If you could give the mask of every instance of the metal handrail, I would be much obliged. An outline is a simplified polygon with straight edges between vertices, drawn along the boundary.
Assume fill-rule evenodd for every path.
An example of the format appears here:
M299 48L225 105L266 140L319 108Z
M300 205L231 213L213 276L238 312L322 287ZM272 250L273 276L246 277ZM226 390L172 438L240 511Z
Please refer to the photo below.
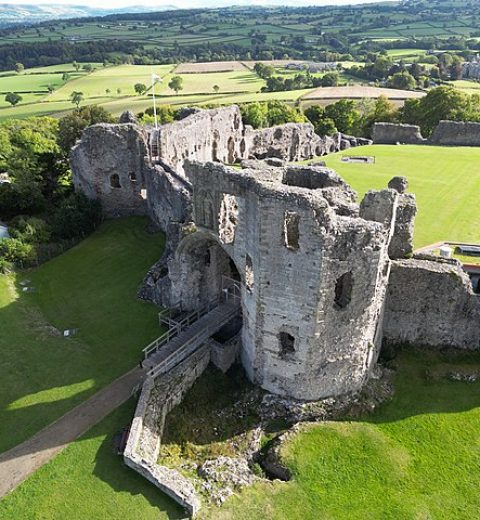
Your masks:
M180 347L168 356L155 367L148 372L149 377L155 378L162 373L170 370L173 361L173 366L175 366L175 361L184 354L185 351L202 336L205 336L205 342L208 338L214 329L218 330L218 322L213 325L211 323L201 330L194 336L188 340ZM238 312L238 306L233 306L231 311L225 317L223 321L225 322L229 320L232 316ZM203 343L202 341L196 348L200 348Z
M219 305L220 301L219 297L209 301L206 305L195 311L194 311L180 322L175 325L166 332L153 341L143 349L144 357L146 359L151 355L158 351L164 345L169 342L190 326Z

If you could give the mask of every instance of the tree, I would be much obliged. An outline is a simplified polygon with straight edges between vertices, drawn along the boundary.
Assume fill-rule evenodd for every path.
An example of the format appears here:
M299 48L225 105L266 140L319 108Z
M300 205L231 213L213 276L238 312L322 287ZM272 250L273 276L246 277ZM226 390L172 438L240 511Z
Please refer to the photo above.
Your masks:
M180 76L176 75L175 77L174 75L168 85L169 88L175 91L177 95L179 91L183 90L183 78Z
M9 103L13 106L17 105L23 99L21 95L18 94L13 92L8 92L5 97L5 101Z
M74 61L73 60L72 65L78 73L78 70L79 72L81 66L80 65L77 61Z
M142 95L146 92L147 88L145 84L141 83L137 83L134 85L134 89L135 91L138 95Z
M414 90L416 86L416 81L414 77L407 71L398 72L389 77L388 82L388 86L392 88L400 89L405 90Z
M329 72L324 75L321 79L321 87L325 87L338 86L339 76L337 72Z
M217 93L219 92L220 88L218 85L214 85L213 88L214 92Z
M51 84L50 83L47 87L47 89L50 95L51 94L55 91L55 85Z
M78 91L73 91L70 95L71 102L77 106L77 110L78 109L80 104L84 99L83 93Z
M92 64L88 63L84 65L83 65L82 69L87 72L91 72L93 71L93 67Z
M339 132L350 134L356 134L361 121L361 114L357 109L354 101L343 99L333 104L329 105L325 108L325 117L333 120Z
M120 95L122 91L121 91L120 87L119 89L118 87L116 91L118 95Z
M62 75L62 81L66 82L69 81L70 77L70 75L66 72L65 71Z
M443 86L433 89L428 92L426 96L418 100L406 100L402 112L402 121L406 123L416 124L420 125L423 135L428 136L441 120L468 121L480 121L480 99L476 96L470 96L458 90L451 86Z
M106 90L105 88L105 92L108 96L111 92L111 91L108 87Z
M102 107L94 105L84 107L65 116L59 120L59 126L57 142L64 156L67 157L71 148L80 137L84 129L88 126L99 123L114 123L114 118L110 113Z
M17 74L21 74L24 70L25 68L23 64L19 62L17 63L16 63L14 67L15 71Z

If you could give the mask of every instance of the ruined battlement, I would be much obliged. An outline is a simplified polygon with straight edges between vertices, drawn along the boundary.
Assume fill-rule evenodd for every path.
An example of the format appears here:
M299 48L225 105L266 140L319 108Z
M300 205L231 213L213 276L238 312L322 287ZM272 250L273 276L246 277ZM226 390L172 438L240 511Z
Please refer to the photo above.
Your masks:
M416 125L389 123L375 123L372 130L373 142L376 144L426 144L442 146L480 146L480 123L476 122L462 122L441 120L429 138L424 138L421 133L420 127Z

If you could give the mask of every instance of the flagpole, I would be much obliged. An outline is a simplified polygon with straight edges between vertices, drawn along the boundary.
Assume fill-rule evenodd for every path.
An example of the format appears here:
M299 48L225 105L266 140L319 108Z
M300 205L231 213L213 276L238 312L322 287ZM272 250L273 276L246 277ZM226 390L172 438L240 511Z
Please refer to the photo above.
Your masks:
M158 129L157 113L156 108L155 89L155 76L152 71L152 91L153 103L154 117L155 129Z

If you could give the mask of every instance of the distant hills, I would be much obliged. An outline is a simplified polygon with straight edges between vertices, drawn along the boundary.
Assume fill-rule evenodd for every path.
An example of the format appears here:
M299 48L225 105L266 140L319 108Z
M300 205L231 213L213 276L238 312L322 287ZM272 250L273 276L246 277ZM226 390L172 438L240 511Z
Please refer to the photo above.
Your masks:
M105 9L82 5L56 4L7 4L0 4L0 26L4 27L19 24L27 24L57 19L61 19L91 17L103 16L111 14L134 13L139 13L177 9L174 5L148 6L131 6L114 9Z

